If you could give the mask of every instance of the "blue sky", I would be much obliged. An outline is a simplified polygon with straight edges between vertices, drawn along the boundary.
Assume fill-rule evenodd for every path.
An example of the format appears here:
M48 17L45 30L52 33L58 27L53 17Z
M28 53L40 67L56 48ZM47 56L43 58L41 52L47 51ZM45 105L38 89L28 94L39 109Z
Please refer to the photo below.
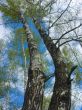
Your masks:
M24 91L20 91L20 86L17 86L17 88L13 88L12 86L12 90L11 88L9 95L10 93L10 103L12 103L18 105L18 107L22 106L24 93L22 92ZM12 32L11 28L16 29L22 26L21 24L15 23L17 24L12 24L11 26L11 24L7 27L6 25L6 27L1 25L0 27L1 31L0 37L1 39L3 35L5 37L6 35L10 36L10 34L8 33ZM45 44L44 46L42 39L38 46L39 48L39 50L40 52L46 54L44 53L48 53L46 55L46 59L50 61L51 63L52 61L50 68L49 66L49 70L52 74L54 72L54 68L52 60L49 54L49 53L46 52L46 49ZM35 36L40 37L40 36L37 30L32 22L31 18L30 20L29 18L28 22L31 29ZM80 91L81 91L82 88L80 88L78 89L76 89L76 92L74 89L74 93L75 91L77 94L77 90ZM51 81L52 80L52 83L55 81L52 79L51 78L48 83L48 85ZM26 45L23 47L27 48L28 47L26 43L26 41L24 45ZM4 20L0 19L0 22L3 23L3 21ZM77 108L77 110L81 110L82 108L81 106L81 108ZM78 97L81 97L82 94L80 92L79 94L80 96ZM18 45L19 45L19 51L20 49L20 41ZM13 44L9 43L9 47ZM81 71L82 71L81 67L80 70ZM19 81L17 84L19 85ZM20 63L22 60L21 58ZM16 103L14 103L15 101L16 100ZM8 40L7 39L7 38L4 39ZM15 98L16 96L16 99Z

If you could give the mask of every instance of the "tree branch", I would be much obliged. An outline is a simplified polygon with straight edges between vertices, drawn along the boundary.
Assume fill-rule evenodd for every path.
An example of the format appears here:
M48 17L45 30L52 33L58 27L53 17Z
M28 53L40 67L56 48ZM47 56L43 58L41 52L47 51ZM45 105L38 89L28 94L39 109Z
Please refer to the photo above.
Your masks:
M69 81L71 76L74 71L78 66L76 65L72 67L70 73L68 75L68 81Z
M57 2L54 0L52 0L47 4L46 5L44 8L45 10L47 7L51 7L51 5Z
M56 45L63 37L64 36L69 33L82 26L82 24L79 25L75 27L70 30L67 31L63 34L61 36L57 41L55 44Z
M54 25L62 16L67 10L69 7L72 0L70 0L70 1L67 7L66 8L61 14L51 25L48 29L48 31L51 27L55 26Z
M69 43L67 44L69 45L71 50L74 55L74 57L75 57L77 62L80 68L81 67L82 69L82 67L79 62L75 52L74 51Z
M69 36L71 37L64 38L61 39L67 40L71 40L71 38L74 39L72 37L77 37L75 36ZM79 35L78 35L78 39L81 40L82 37L79 37L80 36L82 36L81 34ZM58 40L58 38L53 38L55 39L51 39L54 40Z
M59 45L58 48L67 43L73 41L82 42L82 40L78 39L71 39L69 40L68 40Z

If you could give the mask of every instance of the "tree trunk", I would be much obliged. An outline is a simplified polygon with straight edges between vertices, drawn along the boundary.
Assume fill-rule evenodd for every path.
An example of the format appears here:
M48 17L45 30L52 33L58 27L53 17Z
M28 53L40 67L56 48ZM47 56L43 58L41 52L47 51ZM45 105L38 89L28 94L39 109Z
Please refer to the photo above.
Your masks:
M30 64L28 72L28 80L25 94L24 98L24 102L23 105L22 110L41 110L42 100L43 95L44 79L43 72L41 72L42 68L40 57L40 55L37 49L37 47L36 42L35 42L32 34L30 30L29 29L28 24L27 24L23 15L21 11L20 13L20 17L23 24L23 26L25 30L27 36L27 40L29 49L30 57Z
M58 83L60 82L58 81L56 81L54 87L53 93L50 104L48 110L70 110L71 106L71 101L70 94L70 90L71 84L68 84L62 81L60 81L62 83Z
M71 104L71 84L70 77L68 81L68 77L67 71L68 67L67 69L66 65L63 60L62 55L59 49L60 48L57 48L52 39L47 35L45 31L40 29L39 32L49 52L53 60L55 68L55 78L56 80L54 86L53 93L49 107L49 109L47 110L70 110Z
M23 42L24 43L23 38L22 37L21 39L22 49L23 56L24 60L23 58L24 62L24 90L25 92L27 81L27 72L28 74L27 69L26 56L24 46Z
M28 81L26 90L25 94L23 107L22 110L41 110L42 101L43 93L43 85L44 87L43 79L40 78L42 77L39 70L33 70L30 68L29 67L28 76Z
M55 65L58 67L56 67L55 78L56 79L55 82L53 90L53 94L51 100L48 110L70 110L71 106L71 81L67 79L69 78L66 76L67 74L65 70L65 67L61 61L60 64Z

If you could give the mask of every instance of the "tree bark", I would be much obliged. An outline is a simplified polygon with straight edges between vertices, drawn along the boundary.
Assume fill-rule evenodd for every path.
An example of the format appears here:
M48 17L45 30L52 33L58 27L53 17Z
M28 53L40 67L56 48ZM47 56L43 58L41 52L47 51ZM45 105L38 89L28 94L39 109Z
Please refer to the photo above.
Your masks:
M53 94L51 100L48 110L70 110L71 106L71 84L70 77L68 81L68 77L67 71L68 67L67 69L66 65L63 60L61 52L59 48L57 48L52 39L48 36L44 30L40 29L39 28L39 32L44 42L44 43L46 46L53 60L55 68L55 80L56 78L53 90Z
M71 106L71 100L70 96L71 97L70 95L71 91L70 93L71 88L70 90L71 84L70 83L68 84L62 81L60 81L61 83L60 85L59 81L56 81L54 86L53 93L50 104L48 110L70 110Z
M20 13L20 17L23 24L23 26L25 30L28 44L30 56L30 64L28 72L28 80L25 94L24 98L24 102L23 105L22 110L41 110L42 100L43 94L44 80L44 76L42 71L41 73L42 69L42 66L40 58L40 55L37 49L37 47L36 42L35 42L32 34L27 23L26 22L23 14L22 13L21 11Z
M56 66L55 79L56 79L55 82L53 90L53 94L51 100L48 110L70 110L71 106L71 81L67 79L69 78L66 76L67 74L65 70L66 67L65 66L61 61L59 65L58 63Z

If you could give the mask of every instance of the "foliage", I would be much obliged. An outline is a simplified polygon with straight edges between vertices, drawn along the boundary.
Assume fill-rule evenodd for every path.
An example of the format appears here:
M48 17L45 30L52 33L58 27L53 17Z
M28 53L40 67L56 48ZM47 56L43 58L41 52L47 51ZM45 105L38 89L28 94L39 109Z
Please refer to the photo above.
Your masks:
M45 6L40 4L39 1L35 0L37 1L33 3L32 0L29 1L31 2L28 2L24 0L23 1L21 0L6 0L7 2L7 4L4 4L0 5L0 11L4 13L5 16L9 16L12 20L15 20L20 23L20 10L24 11L24 15L26 19L29 17L36 21L36 20L38 21L37 24L39 24L39 20L41 20L45 17L46 17L49 11L50 7L49 5L48 8L44 8L51 2L46 2L46 4L44 3L42 3L46 5ZM27 58L26 57L26 62L28 65L29 55L29 49L25 47L26 37L25 32L23 28L19 28L18 30L17 28L15 35L14 34L14 39L12 40L13 44L12 49L11 47L8 51L9 64L10 63L9 69L11 70L15 70L17 65L19 65L23 67L24 67L24 61L23 63L24 59L24 54ZM65 62L69 71L70 71L71 67L75 64L75 59L72 58L75 58L71 56L73 56L73 54L70 50L70 48L67 48L69 47L65 45L62 50L63 56L63 57L65 60ZM54 27L55 29L56 27L59 32L55 34L58 34L58 38L60 33L61 35L61 33L66 30L69 29L69 24L68 24L67 29L65 28L65 30L61 27L65 27L67 25L67 23L65 26L61 25L59 26L56 22L56 25ZM47 107L48 109L48 103L49 105L50 98L48 98L44 97L43 109L44 107L45 109L46 110ZM48 71L47 65L48 67L48 62L46 61L42 57L42 62L44 63L44 67L43 69L45 72ZM79 71L76 71L76 80L82 80L81 75ZM40 43L40 39L37 37L35 37L35 41L37 42L38 45ZM21 47L25 48L23 52L22 48L20 50L20 46ZM62 23L62 19L61 21L60 19L59 24ZM59 15L60 14L57 14L57 19ZM63 21L65 20L66 18L64 17ZM0 73L1 74L3 74L3 72ZM0 84L2 82L1 80ZM1 48L0 50L1 52ZM51 24L51 21L50 22ZM34 36L34 33L33 34ZM2 94L2 91L1 92Z

